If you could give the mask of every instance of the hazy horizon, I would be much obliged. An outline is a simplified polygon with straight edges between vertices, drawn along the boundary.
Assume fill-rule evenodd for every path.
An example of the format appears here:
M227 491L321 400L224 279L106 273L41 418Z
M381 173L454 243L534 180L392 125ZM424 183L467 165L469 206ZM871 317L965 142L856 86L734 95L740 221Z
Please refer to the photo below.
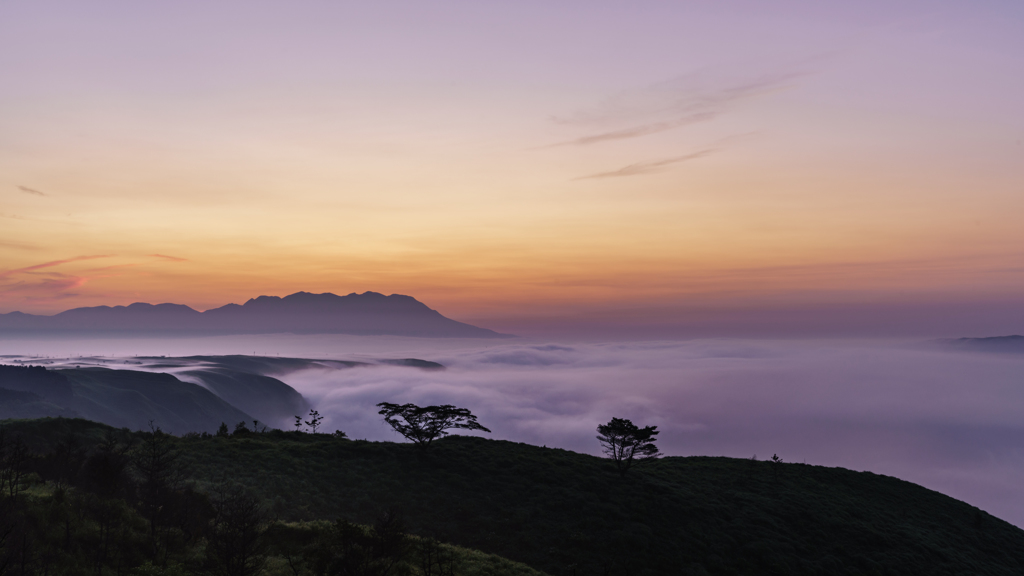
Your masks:
M335 370L306 370L275 376L301 392L324 417L324 430L341 429L354 438L403 442L376 414L376 402L450 403L469 408L494 432L482 436L599 454L594 428L614 415L659 426L661 450L671 456L707 455L767 459L776 453L786 461L848 468L895 476L960 499L1024 528L1024 496L1018 488L1024 480L1024 429L1024 389L1019 386L1024 354L991 354L943 348L921 340L755 340L731 339L635 342L522 339L511 341L331 335L255 335L168 339L57 339L0 343L6 354L105 357L248 354L359 361L414 357L445 364L444 372L384 366ZM91 365L89 359L70 358L50 367ZM272 423L290 430L292 421ZM181 368L155 368L177 374Z
M462 318L448 318L505 334L529 338L616 339L625 340L716 338L720 337L739 338L948 338L1005 336L1024 332L1024 302L1004 301L953 304L920 301L903 304L865 303L830 306L784 307L777 304L756 308L712 308L696 305L656 308L613 306L587 312L564 309L556 313L524 308L513 316ZM144 302L148 304L183 304L179 302ZM19 336L0 333L0 339ZM247 299L222 305L244 303Z

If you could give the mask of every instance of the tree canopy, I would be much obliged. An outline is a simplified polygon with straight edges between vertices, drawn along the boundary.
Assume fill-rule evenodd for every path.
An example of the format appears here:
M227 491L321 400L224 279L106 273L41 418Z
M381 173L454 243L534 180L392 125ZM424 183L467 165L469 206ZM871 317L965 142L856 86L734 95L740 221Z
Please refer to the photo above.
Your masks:
M404 437L423 447L429 446L432 441L448 434L447 430L454 429L478 430L490 433L491 431L478 423L476 417L467 409L449 405L419 407L412 403L401 405L382 402L377 405L386 422Z
M648 426L640 428L627 419L613 418L609 423L597 426L598 438L603 448L604 453L614 460L620 475L624 475L634 462L655 458L661 455L654 443L654 437L659 433L656 426Z

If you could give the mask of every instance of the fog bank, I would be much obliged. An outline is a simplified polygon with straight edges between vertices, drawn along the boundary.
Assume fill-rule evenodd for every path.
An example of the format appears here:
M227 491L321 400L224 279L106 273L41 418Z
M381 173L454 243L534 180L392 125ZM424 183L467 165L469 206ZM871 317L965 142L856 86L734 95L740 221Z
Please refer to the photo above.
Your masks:
M972 354L879 343L728 341L577 344L514 344L476 348L425 351L420 355L450 367L443 373L384 367L336 371L308 371L282 377L316 404L329 430L341 429L357 439L402 440L376 415L376 402L450 403L470 408L493 433L486 436L599 454L594 428L614 416L629 418L639 424L656 424L661 431L659 446L666 455L720 455L763 459L777 454L786 461L844 467L900 477L964 500L1024 527L1024 384L1024 356Z
M0 354L125 355L263 354L310 358L361 360L416 357L446 364L444 372L385 366L298 372L276 376L301 391L325 417L325 430L341 429L354 438L402 441L378 416L375 403L453 404L471 409L493 433L484 436L600 454L594 428L614 416L660 427L659 446L667 456L714 455L765 459L777 454L786 461L842 467L896 476L959 498L1022 527L1024 522L1024 355L971 353L890 341L705 340L642 342L556 342L378 337L270 335L189 339L3 341Z

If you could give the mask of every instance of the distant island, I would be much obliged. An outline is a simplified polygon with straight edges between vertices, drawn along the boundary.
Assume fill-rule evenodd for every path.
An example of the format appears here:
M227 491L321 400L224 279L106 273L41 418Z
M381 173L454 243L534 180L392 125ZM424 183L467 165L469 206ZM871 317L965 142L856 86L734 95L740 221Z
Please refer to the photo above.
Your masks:
M308 334L388 335L422 337L503 338L512 336L449 319L410 296L396 294L386 295L370 291L339 296L331 293L315 294L301 291L284 297L260 296L241 304L231 304L201 312L185 305L136 303L126 306L103 306L76 308L50 316L13 312L0 315L0 336L55 335L106 335L129 334L164 335L224 335L281 333Z
M969 337L943 340L939 341L940 343L957 347L963 350L979 352L1006 353L1024 353L1024 336L1018 335L1010 335L1008 336L986 337Z

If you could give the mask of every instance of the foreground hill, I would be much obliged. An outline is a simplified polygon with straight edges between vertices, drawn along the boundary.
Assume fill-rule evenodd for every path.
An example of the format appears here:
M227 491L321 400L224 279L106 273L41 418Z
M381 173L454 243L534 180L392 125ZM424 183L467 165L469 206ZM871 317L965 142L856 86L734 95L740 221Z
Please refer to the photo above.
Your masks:
M408 444L353 441L325 435L278 432L207 438L193 435L175 442L190 462L190 475L202 486L212 487L227 477L259 494L268 508L281 520L345 519L369 524L384 508L397 507L405 513L411 531L519 561L553 575L586 574L842 574L929 575L957 574L1018 575L1024 573L1024 531L960 501L895 478L837 468L708 457L664 458L633 470L621 479L607 460L562 450L470 437L448 437L425 451ZM55 442L67 420L9 422L8 429L21 431L40 445ZM76 421L82 434L98 439L105 428L99 425Z
M395 294L388 296L373 292L340 296L331 293L317 294L299 292L285 297L263 296L249 300L242 305L232 304L201 312L184 305L135 303L128 306L102 306L71 309L52 316L33 315L16 312L0 315L0 335L41 335L64 334L84 335L137 334L157 335L178 334L265 334L270 333L392 335L432 337L494 338L507 336L490 330L451 320L412 297Z
M226 480L204 490L192 480L174 438L158 431L130 433L77 418L0 422L0 574L7 576L59 575L64 576L116 575L142 576L454 576L546 576L528 566L494 555L410 534L399 512L383 511L368 526L339 521L282 522L261 509L258 498Z

